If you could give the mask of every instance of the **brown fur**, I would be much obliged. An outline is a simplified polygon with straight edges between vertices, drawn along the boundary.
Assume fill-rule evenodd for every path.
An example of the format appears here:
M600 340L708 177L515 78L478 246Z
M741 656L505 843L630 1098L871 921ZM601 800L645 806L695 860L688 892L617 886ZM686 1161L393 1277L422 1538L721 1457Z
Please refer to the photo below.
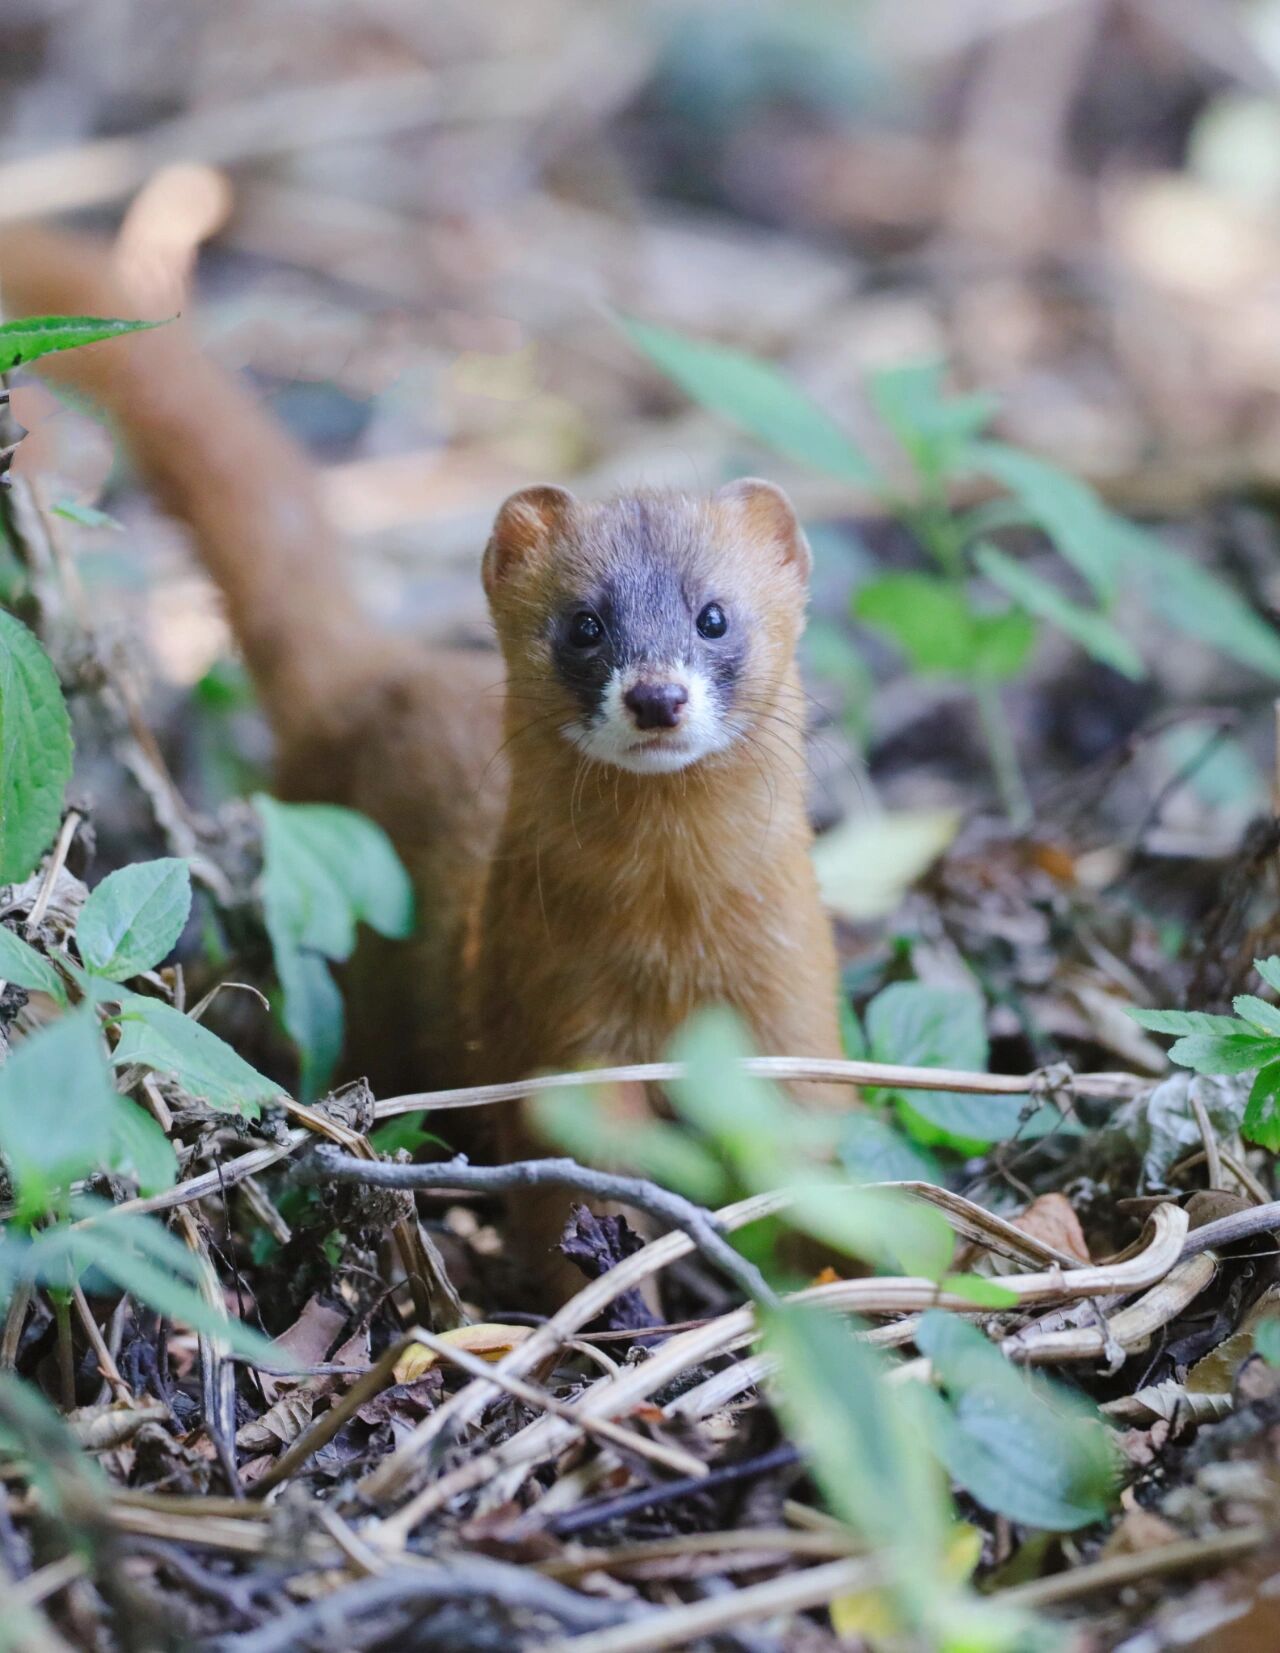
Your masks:
M586 762L559 731L572 709L549 663L544 616L617 556L616 505L587 506L554 488L525 490L501 509L483 571L508 678L504 736L497 731L496 666L377 636L359 615L304 457L177 325L48 361L48 374L99 400L121 425L136 463L169 508L191 526L203 561L217 582L276 733L283 794L348 804L386 827L416 881L422 926L412 959L389 969L385 950L362 949L353 973L350 1027L362 1036L350 1056L383 1093L594 1063L657 1060L691 1010L712 1002L735 1006L765 1053L838 1056L836 957L808 855L802 704L794 657L807 598L808 550L784 497L766 484L737 484L706 502L672 496L653 502L698 580L727 589L751 625L738 743L674 774L637 775ZM29 229L0 238L0 295L8 312L132 313L130 297L97 245ZM534 1250L552 1245L565 1208L561 1199L522 1209ZM519 1112L507 1114L501 1144L509 1154L529 1147Z

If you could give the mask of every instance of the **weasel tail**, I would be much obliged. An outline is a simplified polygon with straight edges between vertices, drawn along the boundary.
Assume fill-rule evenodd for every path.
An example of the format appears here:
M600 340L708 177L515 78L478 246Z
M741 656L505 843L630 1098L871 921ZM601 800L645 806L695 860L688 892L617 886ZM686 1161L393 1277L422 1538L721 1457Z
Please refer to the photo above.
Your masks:
M108 413L137 469L167 511L189 528L197 554L217 586L275 736L277 788L286 799L340 803L365 812L387 829L409 870L417 892L420 935L409 947L363 940L345 984L352 1003L347 1071L368 1074L381 1094L466 1082L458 971L461 931L496 829L501 791L501 667L495 658L422 646L378 631L364 617L307 457L232 375L201 353L189 323L181 318L153 330L43 359L40 376L78 392ZM31 226L0 232L0 310L8 318L47 313L154 318L177 306L158 307L125 278L107 243Z

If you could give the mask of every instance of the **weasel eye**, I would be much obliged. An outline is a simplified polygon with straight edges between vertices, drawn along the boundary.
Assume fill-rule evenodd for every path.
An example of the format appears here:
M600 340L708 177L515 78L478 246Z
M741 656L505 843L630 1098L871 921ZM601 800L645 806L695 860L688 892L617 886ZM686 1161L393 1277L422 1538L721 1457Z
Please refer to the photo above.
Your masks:
M572 647L583 649L591 648L600 642L603 636L603 628L597 616L586 610L575 613L570 624L568 639Z
M698 616L696 624L699 633L704 639L715 640L724 636L727 630L727 619L721 607L716 603L708 603Z

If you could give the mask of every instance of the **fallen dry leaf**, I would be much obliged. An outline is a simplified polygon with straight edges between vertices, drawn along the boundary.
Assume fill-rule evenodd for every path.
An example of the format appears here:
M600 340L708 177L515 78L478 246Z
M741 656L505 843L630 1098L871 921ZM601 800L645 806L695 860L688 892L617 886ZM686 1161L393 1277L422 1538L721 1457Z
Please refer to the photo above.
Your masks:
M454 1329L439 1335L440 1341L490 1362L496 1362L531 1335L532 1327L499 1323L479 1323ZM393 1368L393 1379L398 1384L410 1383L436 1365L441 1357L433 1350L421 1345L415 1345L406 1352Z
M1076 1258L1086 1264L1092 1261L1080 1223L1068 1199L1060 1193L1053 1192L1037 1197L1014 1221L1014 1226L1026 1234Z

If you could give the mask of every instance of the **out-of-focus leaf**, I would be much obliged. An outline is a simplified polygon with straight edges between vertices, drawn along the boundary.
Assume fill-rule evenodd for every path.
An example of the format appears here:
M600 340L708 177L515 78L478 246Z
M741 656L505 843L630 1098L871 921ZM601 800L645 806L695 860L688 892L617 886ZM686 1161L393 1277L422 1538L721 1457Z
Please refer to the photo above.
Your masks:
M934 1397L936 1439L951 1475L984 1506L1011 1519L1049 1530L1068 1532L1104 1517L1116 1493L1116 1460L1104 1426L1093 1410L1056 1386L1029 1377L1013 1366L975 1327L950 1314L929 1310L922 1318L915 1340L947 1392L946 1402Z
M920 1181L939 1183L942 1179L940 1168L931 1156L910 1141L886 1119L869 1112L853 1111L842 1120L838 1149L839 1157L846 1170L860 1182Z
M714 1155L687 1131L663 1121L619 1120L611 1117L595 1092L564 1088L535 1097L533 1109L540 1133L572 1156L603 1168L618 1168L642 1174L703 1204L718 1204L727 1194L727 1177Z
M872 374L868 382L869 397L880 416L899 441L922 476L932 479L946 475L953 467L958 450L988 424L998 409L996 398L987 395L949 396L944 389L944 363L936 359L884 369Z
M0 884L19 882L31 874L59 827L64 792L72 767L72 740L67 712L54 668L33 634L12 615L0 610Z
M994 478L1018 498L1030 518L1046 533L1060 553L1076 568L1098 595L1106 600L1114 591L1118 573L1117 550L1126 543L1119 531L1129 526L1113 515L1085 485L1040 458L998 441L983 441L969 444L964 457L970 469Z
M779 1401L789 1432L806 1452L811 1473L834 1511L884 1556L891 1570L891 1588L900 1609L913 1623L927 1617L945 1568L947 1537L952 1525L951 1505L931 1451L924 1449L931 1435L920 1386L887 1384L882 1362L841 1323L794 1306L765 1316L766 1344L779 1360Z
M914 669L923 674L965 678L975 670L978 657L978 639L975 632L974 617L963 589L943 578L917 572L886 574L861 586L853 597L853 616L890 638L903 652Z
M765 445L799 463L866 487L874 482L873 469L837 424L775 366L746 353L624 316L619 323L631 342L695 401L739 426Z
M954 839L961 817L950 810L920 810L851 815L842 825L823 835L814 847L813 857L824 902L837 914L855 923L881 918L894 911L907 890L923 876Z
M1054 586L1021 563L992 546L984 544L975 548L974 559L980 570L1018 604L1055 627L1081 646L1094 658L1136 681L1145 676L1145 667L1136 649L1100 611L1087 608L1068 599Z
M126 980L158 965L174 947L186 923L191 904L191 885L187 861L176 858L164 858L123 867L104 878L86 899L76 925L76 938L84 964L94 972L114 980Z

